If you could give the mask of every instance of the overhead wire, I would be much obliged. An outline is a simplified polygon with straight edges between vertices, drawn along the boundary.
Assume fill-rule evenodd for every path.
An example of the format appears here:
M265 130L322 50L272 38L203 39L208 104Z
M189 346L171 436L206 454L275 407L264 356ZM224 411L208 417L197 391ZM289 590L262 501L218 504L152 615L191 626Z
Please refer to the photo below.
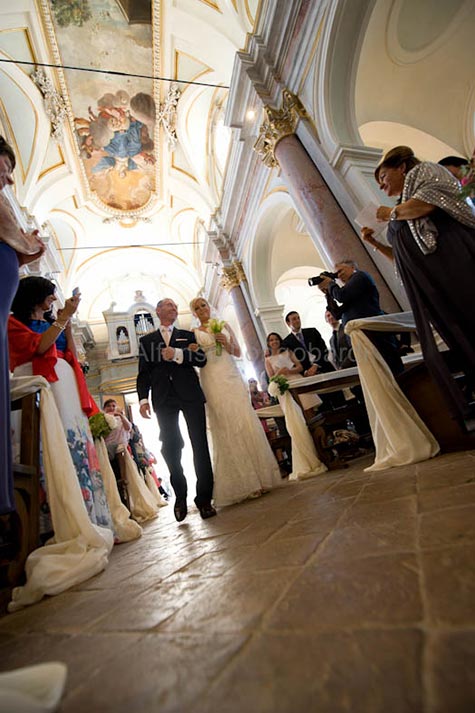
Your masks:
M228 85L219 84L207 82L203 82L192 80L174 79L165 77L111 70L73 66L69 65L56 64L33 61L20 60L0 58L0 62L14 64L57 69L104 74L114 76L148 79L154 81L161 81L179 84L193 85L216 88L229 89Z
M90 246L64 247L57 247L56 249L60 251L79 250L96 250L116 248L126 248L149 247L162 247L188 245L193 245L200 246L205 243L202 241L186 241L182 242L154 243L132 244L125 244Z

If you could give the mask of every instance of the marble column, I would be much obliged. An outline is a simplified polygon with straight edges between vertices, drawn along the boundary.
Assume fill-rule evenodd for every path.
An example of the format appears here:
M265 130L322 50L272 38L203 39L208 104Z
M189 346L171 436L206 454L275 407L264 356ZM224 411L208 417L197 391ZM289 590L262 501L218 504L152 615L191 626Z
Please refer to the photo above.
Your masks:
M281 174L298 212L303 220L324 262L331 268L340 259L354 259L358 264L359 268L368 272L373 276L380 292L381 301L387 311L399 311L400 307L381 275L377 267L366 250L295 132L299 120L308 117L298 97L284 89L282 109L278 110L265 106L267 118L262 126L255 148L268 167L279 166Z
M253 365L256 374L260 380L261 374L264 370L264 361L263 348L258 335L252 316L250 312L242 289L242 282L246 281L246 277L244 271L240 262L236 260L230 265L223 267L223 272L221 284L231 295L238 320L245 344L247 357Z

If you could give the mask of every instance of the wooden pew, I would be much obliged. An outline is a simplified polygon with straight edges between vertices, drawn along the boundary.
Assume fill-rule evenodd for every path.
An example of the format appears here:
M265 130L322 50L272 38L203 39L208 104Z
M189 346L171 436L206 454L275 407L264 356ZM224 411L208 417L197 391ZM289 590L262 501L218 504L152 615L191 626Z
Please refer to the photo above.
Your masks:
M12 411L21 409L20 464L13 464L14 489L16 512L2 516L2 531L5 535L0 556L0 586L4 592L23 582L25 561L30 553L39 546L39 517L40 513L39 492L40 462L40 435L39 392L26 396L12 403Z
M333 410L325 411L319 410L316 414L308 411L303 412L314 441L319 458L331 470L347 467L347 461L338 447L331 442L331 435L334 430L345 429L347 420L355 421L359 412L364 413L362 406L356 403L356 399L351 399L343 406ZM322 395L361 385L357 366L349 368L320 374L310 377L300 377L289 382L291 392L298 403L298 396L303 393L313 392ZM406 366L422 362L422 356L418 354L411 354L402 358ZM354 448L355 455L360 455L359 448Z

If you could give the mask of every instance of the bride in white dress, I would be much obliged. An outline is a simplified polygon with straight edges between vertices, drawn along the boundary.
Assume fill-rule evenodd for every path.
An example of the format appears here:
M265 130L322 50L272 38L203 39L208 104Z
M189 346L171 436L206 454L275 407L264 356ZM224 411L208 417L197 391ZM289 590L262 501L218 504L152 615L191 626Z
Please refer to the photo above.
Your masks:
M190 308L200 322L200 326L194 330L197 342L206 353L207 363L200 371L200 381L207 401L206 407L212 442L214 481L213 498L216 506L225 506L258 496L274 487L282 484L280 472L264 431L252 407L247 389L233 359L240 356L240 348L230 327L226 324L221 334L211 334L206 326L210 318L210 307L205 299L198 297L191 302ZM221 342L223 347L221 355L216 355L216 342Z

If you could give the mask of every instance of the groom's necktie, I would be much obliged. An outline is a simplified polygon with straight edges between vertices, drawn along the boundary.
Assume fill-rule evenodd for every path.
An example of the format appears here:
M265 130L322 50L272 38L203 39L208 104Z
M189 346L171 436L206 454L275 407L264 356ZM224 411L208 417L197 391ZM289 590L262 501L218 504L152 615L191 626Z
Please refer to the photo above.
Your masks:
M173 328L172 326L162 326L161 328L161 332L166 345L167 346L169 346L170 341L171 337L171 333Z
M298 332L295 336L304 348L306 349L306 345L304 339L303 334L302 332Z

